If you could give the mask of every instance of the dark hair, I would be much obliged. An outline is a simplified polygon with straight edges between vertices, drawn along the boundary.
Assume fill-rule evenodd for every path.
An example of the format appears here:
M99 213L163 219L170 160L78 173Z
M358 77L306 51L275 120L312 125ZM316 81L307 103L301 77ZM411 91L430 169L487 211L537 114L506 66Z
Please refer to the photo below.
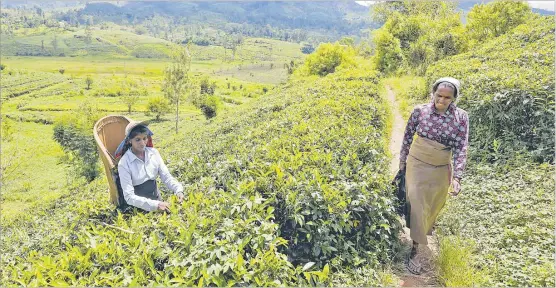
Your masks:
M142 134L146 134L148 131L148 130L145 126L141 125L138 125L131 130L129 134L129 139L133 139L136 135Z

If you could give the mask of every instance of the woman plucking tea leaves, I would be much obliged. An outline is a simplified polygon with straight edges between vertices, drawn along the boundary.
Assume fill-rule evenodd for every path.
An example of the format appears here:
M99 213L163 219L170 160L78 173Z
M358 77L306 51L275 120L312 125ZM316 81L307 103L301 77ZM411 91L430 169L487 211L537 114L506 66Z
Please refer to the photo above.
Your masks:
M407 200L410 205L410 236L414 243L407 264L408 270L415 274L421 274L421 258L418 252L419 244L428 245L426 234L431 235L434 223L447 198L449 187L453 185L452 195L456 196L461 191L460 182L465 168L468 144L469 121L467 112L457 107L454 102L460 95L460 82L456 79L449 77L437 79L432 86L431 103L419 105L415 107L408 121L400 154L400 170L405 170L406 176ZM418 136L413 140L415 132Z
M121 186L125 202L129 205L137 207L147 211L162 210L168 210L169 203L162 201L162 199L156 183L156 179L159 175L164 184L177 195L179 201L183 201L183 186L171 175L163 161L158 150L152 147L152 133L145 122L138 122L132 121L126 126L125 133L126 137L116 152L117 157L123 153L118 164L118 172Z

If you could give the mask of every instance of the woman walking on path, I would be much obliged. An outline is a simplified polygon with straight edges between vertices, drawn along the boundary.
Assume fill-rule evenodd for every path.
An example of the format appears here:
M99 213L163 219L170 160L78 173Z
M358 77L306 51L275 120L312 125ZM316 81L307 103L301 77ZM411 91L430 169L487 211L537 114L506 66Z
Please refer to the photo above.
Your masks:
M413 246L408 260L407 267L409 271L415 274L421 274L421 262L417 256L419 244L428 245L426 234L431 235L434 223L447 198L448 190L452 183L453 191L452 195L456 196L460 191L460 184L465 167L467 154L469 121L467 112L457 107L454 102L460 94L460 82L456 79L449 77L437 79L432 86L432 99L430 103L419 105L415 107L407 123L400 155L400 170L406 170L406 177L407 199L410 204L410 236L413 241ZM415 133L418 133L414 142L413 138ZM452 162L454 168L452 173Z

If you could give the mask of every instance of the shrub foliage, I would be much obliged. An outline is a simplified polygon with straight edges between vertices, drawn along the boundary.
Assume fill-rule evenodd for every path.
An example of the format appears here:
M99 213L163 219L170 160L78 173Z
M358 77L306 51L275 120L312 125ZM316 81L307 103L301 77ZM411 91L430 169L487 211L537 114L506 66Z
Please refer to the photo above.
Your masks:
M470 138L478 153L490 161L510 156L517 151L529 151L538 162L554 161L554 69L554 18L538 16L535 20L517 27L509 33L499 37L472 51L443 60L431 66L426 72L427 83L432 83L435 79L446 75L446 71L450 71L449 76L456 77L462 81L463 91L459 106L467 110L470 116Z

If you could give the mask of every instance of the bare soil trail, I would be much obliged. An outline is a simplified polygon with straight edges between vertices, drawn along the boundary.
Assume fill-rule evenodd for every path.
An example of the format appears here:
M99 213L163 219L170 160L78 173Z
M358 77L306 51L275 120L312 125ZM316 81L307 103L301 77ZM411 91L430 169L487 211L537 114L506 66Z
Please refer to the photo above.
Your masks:
M391 161L390 170L393 179L398 171L399 163L399 158L406 122L401 115L398 100L397 102L395 94L389 86L386 87L388 99L391 104L394 119L390 143L390 151L393 157ZM399 263L394 268L395 273L401 280L398 286L405 287L435 287L439 286L436 276L436 270L431 261L431 266L427 267L423 266L424 272L420 275L414 275L405 268L405 262ZM438 242L435 235L428 237L428 247L423 247L424 252L432 259L438 254ZM403 231L400 236L405 247L403 251L404 254L402 259L407 259L410 251L412 241L409 235L409 229L404 227Z

